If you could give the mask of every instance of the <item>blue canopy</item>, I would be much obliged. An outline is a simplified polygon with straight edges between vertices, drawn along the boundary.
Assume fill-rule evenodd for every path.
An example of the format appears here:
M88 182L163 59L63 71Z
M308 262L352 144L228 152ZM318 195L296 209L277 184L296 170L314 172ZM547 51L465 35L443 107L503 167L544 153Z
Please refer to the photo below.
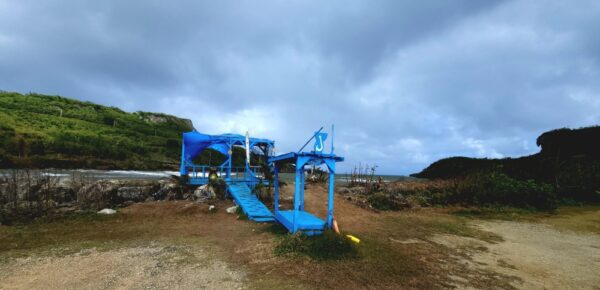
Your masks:
M207 135L195 131L191 132L183 133L184 156L184 160L191 163L193 158L200 154L207 149L213 149L227 156L231 147L237 145L243 146L245 142L245 136L237 134ZM274 146L274 141L266 139L254 138L250 138L250 147L254 146L267 145Z

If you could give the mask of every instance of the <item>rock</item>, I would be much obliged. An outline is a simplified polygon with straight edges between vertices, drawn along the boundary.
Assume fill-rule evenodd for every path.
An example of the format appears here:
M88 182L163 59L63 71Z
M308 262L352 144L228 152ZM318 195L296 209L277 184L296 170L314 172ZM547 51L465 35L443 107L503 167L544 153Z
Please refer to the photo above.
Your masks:
M216 211L216 206L212 205L209 205L208 210L212 212L212 211Z
M83 186L78 190L77 195L77 201L79 206L85 209L98 209L106 207L111 206L111 202L115 199L119 184L115 182L109 181L98 181L93 183Z
M61 207L57 209L57 211L63 213L76 212L76 207Z
M151 197L146 198L145 202L150 202L154 201L154 197L150 196Z
M103 214L108 215L116 214L116 211L112 209L106 208L101 210L97 213L99 214Z
M159 187L160 187L153 195L153 196L155 200L172 199L176 198L176 197L181 190L180 186L172 182L166 181L161 181L163 180L159 181Z
M187 192L183 194L183 199L186 200L194 200L194 196L195 197L193 193L191 193Z
M126 201L140 201L144 200L149 196L152 189L152 187L150 186L125 186L127 187L122 187L118 188L117 192L117 196L121 198Z
M226 209L226 212L230 214L235 214L238 208L237 204L236 206L233 206Z
M194 198L198 201L200 202L215 199L216 197L214 190L210 186L206 185L202 185L197 188L196 189L193 194Z
M345 195L350 195L354 194L354 192L351 188L345 187L341 187L335 190L340 194Z

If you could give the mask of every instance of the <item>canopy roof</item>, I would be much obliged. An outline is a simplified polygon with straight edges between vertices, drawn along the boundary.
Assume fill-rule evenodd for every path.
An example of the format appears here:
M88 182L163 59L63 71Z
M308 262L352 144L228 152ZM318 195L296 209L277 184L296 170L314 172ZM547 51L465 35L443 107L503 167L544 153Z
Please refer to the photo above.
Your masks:
M192 131L183 134L184 149L185 160L191 162L193 158L200 154L207 149L213 149L225 155L229 155L229 149L233 146L243 146L245 143L245 136L237 134L210 135ZM257 146L274 146L274 141L266 139L256 138L249 138L250 143L250 147Z

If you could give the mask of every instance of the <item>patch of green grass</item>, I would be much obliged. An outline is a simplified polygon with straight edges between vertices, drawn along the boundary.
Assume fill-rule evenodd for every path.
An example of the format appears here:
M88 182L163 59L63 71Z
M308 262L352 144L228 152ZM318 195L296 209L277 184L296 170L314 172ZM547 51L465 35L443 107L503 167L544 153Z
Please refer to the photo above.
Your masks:
M452 212L452 214L462 217L482 219L488 219L511 220L518 220L530 216L534 214L543 213L551 213L546 211L540 211L533 209L518 208L512 207L496 206L498 207L482 207L466 208L457 210Z
M572 231L582 233L589 233L600 234L600 206L595 205L593 206L572 206L560 207L557 211L557 213L549 216L548 215L540 217L537 221L547 224L559 230Z
M480 230L473 227L469 225L468 220L461 218L451 219L437 221L433 221L430 225L431 228L434 232L459 236L467 237L476 238L480 240L492 243L503 241L502 237L490 232Z
M325 231L322 235L314 236L308 236L301 233L285 235L274 249L275 254L280 256L285 255L304 255L316 260L336 260L358 258L357 246L343 235L338 235L331 231Z

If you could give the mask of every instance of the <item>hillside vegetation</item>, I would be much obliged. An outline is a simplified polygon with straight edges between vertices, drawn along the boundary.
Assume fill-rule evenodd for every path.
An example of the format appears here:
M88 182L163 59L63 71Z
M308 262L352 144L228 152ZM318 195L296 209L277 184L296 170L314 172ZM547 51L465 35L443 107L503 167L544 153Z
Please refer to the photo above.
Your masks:
M537 144L541 149L540 153L518 158L492 159L482 159L462 157L455 157L443 159L435 162L419 173L411 175L415 177L431 179L464 179L468 180L480 175L495 176L504 175L506 180L534 181L542 185L545 184L552 185L558 197L583 201L600 201L600 126L576 129L558 129L543 133L537 138Z
M22 94L10 92L0 92L0 167L6 168L21 167L33 167L119 169L177 169L179 164L182 132L194 130L191 121L164 114L141 112L128 113L114 107L108 107L88 102L84 102L57 96L51 96L36 94Z

